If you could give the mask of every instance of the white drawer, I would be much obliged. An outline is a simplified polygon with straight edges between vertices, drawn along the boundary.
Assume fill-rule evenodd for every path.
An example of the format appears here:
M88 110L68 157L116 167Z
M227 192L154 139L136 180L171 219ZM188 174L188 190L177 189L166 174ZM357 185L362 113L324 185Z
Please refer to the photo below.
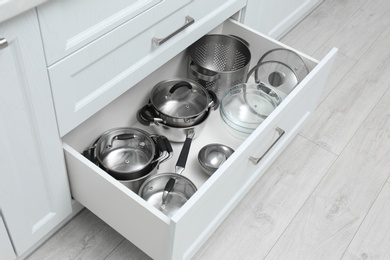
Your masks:
M55 0L38 7L38 12L43 41L48 63L50 65L104 35L115 28L125 23L124 27L132 27L131 32L127 33L126 37L130 39L157 23L184 6L192 2L192 0L172 0L168 1L158 0L116 0L114 5L111 1L97 0L83 0L75 1Z
M226 131L220 118L219 111L213 112L200 136L193 140L184 175L190 178L199 189L184 206L171 218L167 217L81 155L83 148L91 144L98 135L108 129L121 126L140 126L136 121L135 113L137 109L147 102L152 87L159 81L173 77L183 77L182 64L184 53L178 55L110 104L80 125L63 138L72 196L142 250L154 259L187 259L193 255L267 169L297 133L302 125L316 106L331 68L336 51L334 48L322 61L318 62L302 54L312 72L300 83L262 124L244 141L235 138ZM271 49L279 47L287 47L232 20L227 20L212 32L234 34L247 40L251 46L253 65L263 53ZM201 147L212 142L226 143L237 151L228 159L216 173L209 177L201 171L197 159L197 154ZM173 144L175 156L161 166L160 172L173 172L176 159L182 144ZM286 133L276 142L278 136L277 128L283 129ZM253 157L258 158L266 153L257 165L249 159ZM268 150L274 142L274 146Z
M190 2L184 8L165 7L176 11L158 23L150 25L149 20L158 21L160 13L156 7L168 4L173 4L178 1L165 1L153 8L119 26L60 61L48 67L60 133L61 137L112 101L146 76L183 50L191 43L231 16L245 6L246 0L215 1L199 0L192 1L179 1L181 6L185 3ZM192 17L195 22L169 40L159 46L153 42L153 38L164 38L186 23L186 17ZM146 21L134 23L143 17ZM150 13L158 17L150 17ZM61 3L66 1L57 1ZM204 8L207 4L208 8Z

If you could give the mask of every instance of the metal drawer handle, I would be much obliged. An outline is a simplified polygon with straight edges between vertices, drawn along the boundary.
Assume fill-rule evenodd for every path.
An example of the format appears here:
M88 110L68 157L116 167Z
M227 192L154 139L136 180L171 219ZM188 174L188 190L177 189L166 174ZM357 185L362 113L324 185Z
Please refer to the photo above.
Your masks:
M261 157L257 158L251 156L249 159L254 165L257 165L262 159L272 148L280 139L285 133L286 132L282 129L278 127L276 127L276 130L279 135L278 137L265 152Z
M153 37L152 40L154 43L155 44L158 46L162 45L163 43L167 41L174 36L188 27L196 21L191 17L190 16L186 16L186 23L181 27L169 35L164 38L159 38Z
M6 39L4 38L0 38L0 49L2 49L8 46L8 43Z

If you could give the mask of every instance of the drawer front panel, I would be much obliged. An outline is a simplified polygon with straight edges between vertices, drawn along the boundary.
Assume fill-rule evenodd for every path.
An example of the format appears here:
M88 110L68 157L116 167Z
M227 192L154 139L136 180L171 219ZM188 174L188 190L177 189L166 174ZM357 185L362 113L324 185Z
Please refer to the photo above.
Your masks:
M335 55L335 49L328 55L283 102L236 151L216 174L207 181L189 203L185 205L180 213L173 218L175 225L175 239L172 246L177 254L173 259L178 259L183 255L190 258L202 244L230 212L234 207L268 168L277 157L296 135L310 114L316 107L332 65ZM276 132L277 127L285 131L279 140L280 133ZM255 165L250 158L257 159L265 156Z
M315 108L331 68L336 50L332 50L320 63L304 55L312 71L259 127L244 141L231 136L224 126L218 112L213 112L201 134L193 142L184 175L194 181L199 189L191 199L170 219L152 207L96 166L79 154L83 146L80 142L85 142L96 129L116 127L117 120L107 122L107 117L111 114L118 118L122 118L129 113L136 113L137 107L132 112L122 108L126 102L137 104L147 100L148 94L144 87L164 79L174 76L172 70L176 70L182 60L180 56L172 60L125 93L118 99L72 131L64 138L65 142L64 146L73 196L128 239L155 259L186 259L191 257L277 157L294 137L309 115ZM212 142L227 144L236 150L233 154L216 173L209 178L200 172L200 168L197 162L197 154L200 148ZM228 20L212 32L238 35L250 42L255 58L273 48L287 47L232 20ZM162 165L160 171L172 172L182 144L173 144L176 156ZM151 237L137 234L144 228L151 230ZM269 150L256 166L249 158L259 158ZM284 135L278 140L277 126L285 131ZM110 203L113 199L117 203ZM138 124L129 124L138 127Z
M111 1L97 0L86 0L72 1L57 0L51 1L45 5L38 7L38 12L47 59L50 65L78 49L97 39L110 31L128 21L126 26L130 26L134 29L126 36L130 39L166 17L177 10L190 3L193 0L187 0L183 1L175 0L166 1L160 0L116 0L114 5Z
M61 137L102 108L149 74L190 45L194 41L239 10L245 5L245 1L241 0L225 2L221 4L222 0L217 1L210 6L214 8L212 15L218 15L218 20L213 16L205 15L210 9L200 8L199 3L204 3L204 0L193 1L187 8L182 8L159 23L137 35L129 41L128 35L133 33L134 29L129 22L112 31L86 47L79 50L58 63L49 67L49 73ZM196 22L160 46L154 45L152 38L164 38L179 27L185 24L187 15L194 18Z

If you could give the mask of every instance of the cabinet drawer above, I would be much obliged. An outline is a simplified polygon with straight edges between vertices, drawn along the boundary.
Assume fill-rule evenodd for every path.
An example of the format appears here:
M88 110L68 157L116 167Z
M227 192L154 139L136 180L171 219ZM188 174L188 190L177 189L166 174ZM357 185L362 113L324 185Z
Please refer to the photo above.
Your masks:
M170 59L179 53L200 37L237 12L245 6L245 0L234 0L226 1L220 0L209 3L205 0L181 1L163 1L110 31L94 41L49 67L49 73L60 133L62 136L119 96L134 85ZM158 46L154 38L163 39L177 30L180 30L171 38ZM56 1L57 5L75 2L73 1ZM170 10L170 15L161 17L162 13L166 13L165 9ZM168 4L176 7L165 6L159 13L158 9ZM176 2L181 2L177 6L173 5ZM158 19L162 20L155 24ZM208 4L208 8L203 7Z
M204 129L193 141L187 163L183 174L194 182L198 190L183 207L170 218L166 216L81 155L82 150L93 142L95 138L108 129L125 126L139 127L153 134L153 129L139 124L135 115L138 109L147 102L153 86L162 80L186 77L185 52L180 53L111 103L67 134L63 139L72 193L75 198L138 247L154 259L189 259L206 240L295 136L310 114L315 108L328 76L337 50L332 50L320 63L302 54L311 71L306 77L282 102L252 134L244 140L236 138L225 129L218 110L211 113ZM248 41L252 51L252 67L265 52L275 48L288 47L232 20L227 20L210 32L215 33L234 34ZM201 171L196 155L202 147L211 143L223 143L235 149L234 154L210 177ZM181 143L173 143L174 157L163 163L158 172L173 172L178 155L182 147Z
M126 32L126 36L129 40L140 33L191 2L191 0L172 0L168 1L158 0L116 0L115 3L109 1L97 0L83 0L73 1L55 0L38 7L38 12L40 23L48 64L52 64L57 61L109 32L119 26L129 27L133 30Z

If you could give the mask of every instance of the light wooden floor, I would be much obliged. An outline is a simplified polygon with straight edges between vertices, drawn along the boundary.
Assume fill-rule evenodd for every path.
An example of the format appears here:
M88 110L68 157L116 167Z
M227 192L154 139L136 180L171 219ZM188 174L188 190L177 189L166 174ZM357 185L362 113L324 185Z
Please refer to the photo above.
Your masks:
M318 107L311 120L288 148L198 252L193 260L214 259L232 260L241 259L390 259L390 39L390 0L327 0L281 40L299 50L320 59L333 45L340 49L330 81ZM90 212L85 210L30 257L29 260L56 259L150 259Z

